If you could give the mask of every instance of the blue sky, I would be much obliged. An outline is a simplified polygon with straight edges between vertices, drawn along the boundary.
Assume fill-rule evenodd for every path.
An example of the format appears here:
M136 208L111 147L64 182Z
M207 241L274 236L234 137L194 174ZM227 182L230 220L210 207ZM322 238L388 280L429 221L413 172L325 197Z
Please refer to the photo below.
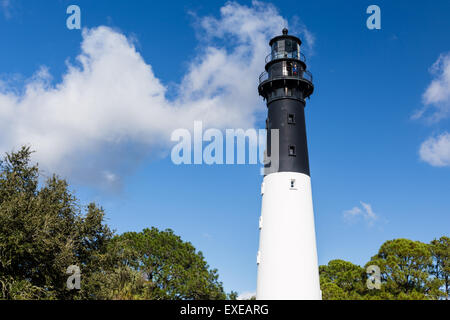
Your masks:
M257 79L264 66L263 59L270 49L264 40L279 33L285 24L305 41L304 50L317 89L307 104L306 112L319 260L321 265L337 257L363 265L385 240L402 237L428 242L449 232L450 182L450 38L449 1L387 1L283 1L254 3L247 1L227 3L216 1L175 2L113 1L50 1L0 0L0 128L0 152L8 151L23 143L31 143L37 150L36 158L48 173L55 171L68 179L83 202L96 201L106 209L109 224L119 232L142 229L146 227L170 228L204 253L210 265L218 269L226 289L241 292L255 292L261 179L258 165L174 165L170 159L170 131L177 127L191 128L194 120L204 120L209 126L219 128L264 127L265 106L257 94ZM72 3L81 7L83 31L66 29L66 9ZM366 9L371 3L381 7L381 30L368 30Z

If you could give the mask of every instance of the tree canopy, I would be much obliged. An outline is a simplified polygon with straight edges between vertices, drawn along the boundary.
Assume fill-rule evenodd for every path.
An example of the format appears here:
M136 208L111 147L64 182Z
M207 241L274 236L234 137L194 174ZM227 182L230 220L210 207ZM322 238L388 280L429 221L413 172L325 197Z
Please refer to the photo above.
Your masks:
M428 244L407 239L396 239L385 242L380 248L377 254L373 256L364 268L342 260L331 260L327 266L320 266L320 275L323 298L333 300L386 299L422 300L435 299L449 299L449 238L445 236ZM379 266L381 283L379 289L369 289L367 285L368 276L366 272L368 266Z
M54 175L40 183L40 174L38 165L31 163L31 149L24 146L21 150L7 154L0 162L0 299L225 299L227 296L224 291L216 269L210 269L201 252L197 252L191 243L183 241L170 230L160 231L156 228L146 229L139 233L131 232L120 235L115 235L104 222L105 214L104 210L93 203L84 207L70 190L66 181ZM68 290L66 283L68 277L67 268L73 264L81 269L81 290Z
M114 238L109 245L109 251L112 264L109 272L102 275L104 286L102 290L102 298L111 299L186 299L190 300L227 299L222 286L218 279L217 269L210 269L201 252L197 252L191 243L182 241L180 237L174 234L172 230L159 231L157 228L145 229L141 232L128 232ZM132 282L128 279L137 279Z

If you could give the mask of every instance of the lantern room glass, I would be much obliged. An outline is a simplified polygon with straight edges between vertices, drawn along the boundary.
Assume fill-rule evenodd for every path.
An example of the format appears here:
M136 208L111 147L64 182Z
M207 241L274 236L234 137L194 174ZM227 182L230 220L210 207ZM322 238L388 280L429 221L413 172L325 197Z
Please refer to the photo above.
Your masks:
M292 39L284 39L276 41L272 44L271 53L271 60L286 58L300 59L300 46L298 42Z

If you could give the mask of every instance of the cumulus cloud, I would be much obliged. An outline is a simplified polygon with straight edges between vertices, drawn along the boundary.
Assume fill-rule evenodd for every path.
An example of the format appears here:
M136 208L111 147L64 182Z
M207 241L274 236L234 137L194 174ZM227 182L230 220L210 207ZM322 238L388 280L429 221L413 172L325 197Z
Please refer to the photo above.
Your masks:
M348 222L356 222L362 218L369 226L372 226L377 219L379 218L377 214L373 211L372 206L371 204L360 201L360 206L356 206L349 210L344 210L343 215L344 219Z
M170 144L170 133L177 128L192 128L194 120L202 120L205 127L230 128L253 126L257 113L266 111L264 105L256 93L256 78L263 69L268 40L280 32L287 22L272 5L254 2L248 7L231 1L221 8L219 17L198 17L198 27L202 33L207 35L196 57L191 61L187 72L178 85L175 97L169 99L166 94L167 87L154 73L151 65L147 63L133 45L133 41L117 31L104 26L83 30L81 52L76 58L76 63L67 63L67 69L59 83L53 84L50 72L44 66L31 78L22 90L14 90L5 81L0 87L0 152L10 151L25 143L37 150L35 157L44 169L74 179L97 184L119 183L122 176L134 168L139 160L149 155L158 156L165 155Z
M441 54L437 60L429 70L435 77L424 93L423 98L424 107L413 115L414 119L425 118L431 122L436 122L449 117L450 113L450 53ZM420 159L433 166L439 167L450 166L450 135L447 131L437 136L431 136L421 144L419 151Z
M436 122L450 115L450 53L441 54L437 60L430 69L430 73L434 76L434 78L425 91L422 97L424 107L416 112L413 116L414 120L423 117L427 118L430 122Z
M439 167L450 166L450 133L446 132L436 137L431 137L422 143L419 153L422 160L428 163L433 166Z

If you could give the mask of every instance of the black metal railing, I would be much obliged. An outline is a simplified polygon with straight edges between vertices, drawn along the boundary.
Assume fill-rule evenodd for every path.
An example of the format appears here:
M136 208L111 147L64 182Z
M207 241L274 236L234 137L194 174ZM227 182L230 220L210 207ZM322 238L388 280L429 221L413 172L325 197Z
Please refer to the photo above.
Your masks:
M259 77L259 85L263 82L268 80L284 78L284 77L295 78L306 80L312 83L313 82L313 78L312 73L306 70L301 70L296 72L290 71L283 72L283 74L281 75L273 75L269 77L269 73L265 70Z
M266 56L265 62L267 63L271 61L284 58L288 58L297 59L301 61L306 63L306 58L303 53L297 51L289 52L283 51L279 52L275 51Z

